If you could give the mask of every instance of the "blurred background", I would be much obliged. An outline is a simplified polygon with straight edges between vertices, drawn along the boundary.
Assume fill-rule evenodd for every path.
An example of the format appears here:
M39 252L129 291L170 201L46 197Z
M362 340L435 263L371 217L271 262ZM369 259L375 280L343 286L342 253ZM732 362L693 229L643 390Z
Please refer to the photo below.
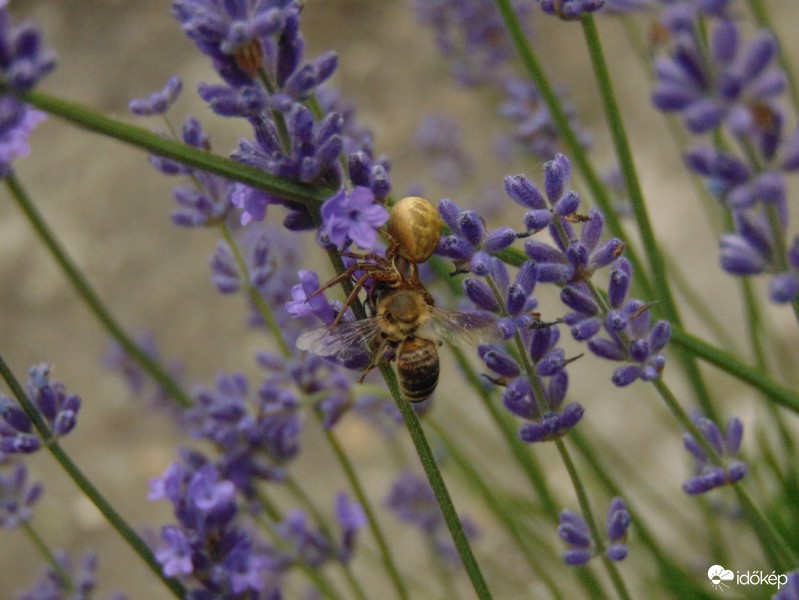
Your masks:
M218 372L243 371L258 380L252 352L272 346L262 332L247 328L245 304L240 296L220 296L210 282L208 260L216 244L216 232L173 227L171 187L177 182L153 170L142 152L51 118L33 134L33 154L15 164L20 179L75 261L128 332L152 331L166 361L181 360L187 381L211 386ZM522 172L541 183L543 161L528 156L505 161L493 141L503 124L495 115L497 99L488 92L471 92L453 83L429 32L415 20L410 1L310 0L302 17L308 60L331 48L339 54L339 68L331 84L356 105L359 121L374 131L376 151L391 158L394 195L420 188L434 203L444 196L491 214L489 226L508 225L520 230L523 211L501 193L504 175ZM78 427L63 445L103 493L136 527L153 531L172 519L168 505L146 501L148 480L163 473L179 445L188 443L171 423L132 398L121 379L101 366L109 339L77 297L3 188L0 202L0 352L22 380L32 363L54 364L53 376L84 399ZM206 60L183 35L163 0L11 0L11 13L36 21L59 58L58 69L46 79L40 89L128 121L127 101L159 89L172 74L184 78L184 94L171 114L176 123L186 114L197 115L210 133L215 152L227 155L247 131L241 124L213 116L193 93L198 83L218 81ZM600 18L601 32L654 224L670 259L680 264L693 292L707 299L740 348L746 348L736 283L718 269L717 240L709 232L695 190L665 129L664 119L650 109L648 75L634 56L619 23ZM689 522L701 519L701 512L678 488L688 469L677 427L664 414L658 399L643 385L614 390L609 381L613 366L587 357L572 364L569 399L586 406L586 430L611 443L614 453L629 460L657 494L676 499ZM164 598L167 594L46 454L41 451L29 461L33 478L44 481L47 492L36 511L35 526L53 547L67 549L74 560L86 551L98 552L101 598L116 589L134 598ZM600 168L612 169L614 161L578 24L564 27L536 13L536 49L593 137L593 156ZM477 401L460 389L452 358L447 355L432 414L449 424L475 462L510 489L526 494L502 443L484 430L485 416ZM442 184L412 143L424 117L443 113L458 124L472 164L469 178L456 184ZM383 439L356 417L348 417L337 427L376 503L382 501L395 474ZM499 599L527 576L522 564L512 565L508 583L491 566L492 559L505 568L508 545L482 506L450 475L458 509L470 515L484 533L476 547L478 558L487 557L489 581ZM345 481L313 425L306 430L295 473L326 508ZM0 599L32 584L42 568L39 556L19 531L3 532L0 547ZM402 566L422 578L430 571L417 533L384 515ZM788 364L796 359L797 331L789 308L767 308L768 328L779 342L772 353ZM718 400L734 408L753 433L751 391L707 368ZM769 4L785 34L780 37L797 63L799 40L790 30L799 14L796 2L775 0ZM553 448L536 449L566 507L576 510L576 502ZM703 573L706 558L686 547L667 524L659 524L664 543ZM545 289L538 292L543 318L558 311L556 293ZM702 320L686 312L686 326L702 336L709 332ZM366 578L383 579L380 571L356 561L356 570ZM673 365L666 376L677 391L686 389ZM303 241L321 266L323 257L307 234ZM646 568L632 555L622 569ZM739 567L759 568L756 557ZM162 129L160 121L137 123ZM596 500L599 515L608 503ZM571 356L582 351L567 343Z

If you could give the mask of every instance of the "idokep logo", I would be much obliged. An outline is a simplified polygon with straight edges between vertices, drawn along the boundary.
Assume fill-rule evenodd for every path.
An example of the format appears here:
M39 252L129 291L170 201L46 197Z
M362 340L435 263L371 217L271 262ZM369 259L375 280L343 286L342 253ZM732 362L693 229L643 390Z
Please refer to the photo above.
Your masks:
M730 587L724 582L733 580L735 576L731 570L724 569L721 565L713 565L708 570L707 574L714 588L721 591Z
M723 591L731 587L724 582L733 582L738 585L764 585L777 586L778 590L789 581L787 574L778 574L774 572L769 574L758 571L734 572L719 565L713 565L708 570L707 574L715 590Z

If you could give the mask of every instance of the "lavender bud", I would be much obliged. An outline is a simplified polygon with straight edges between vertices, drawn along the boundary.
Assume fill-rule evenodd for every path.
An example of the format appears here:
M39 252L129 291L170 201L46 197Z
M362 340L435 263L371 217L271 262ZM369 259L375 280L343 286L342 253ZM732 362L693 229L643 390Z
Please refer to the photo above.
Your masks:
M724 443L724 447L726 454L733 455L739 453L743 432L743 424L737 417L733 417L728 421Z
M560 299L568 307L582 315L594 316L599 312L599 307L591 296L574 286L565 286L560 293Z
M612 238L599 246L592 254L589 267L593 269L598 269L606 266L610 264L620 256L624 249L624 242L617 238Z
M553 208L554 212L560 216L565 217L574 213L575 213L579 206L581 200L578 194L573 191L568 191L556 202Z
M489 346L485 345L478 348L478 353L481 359L485 362L486 366L503 377L510 378L516 378L520 373L520 368L514 359L508 354L496 346Z
M459 227L461 232L468 242L473 246L480 246L486 234L485 221L476 211L465 211L460 214L459 221Z
M602 321L598 318L588 318L579 321L571 327L571 333L574 339L578 341L585 341L594 337L602 328Z
M606 549L606 555L612 560L617 562L622 560L626 557L628 553L628 549L626 545L622 544L615 544L609 545Z
M462 287L467 297L479 308L492 312L499 312L499 305L490 288L486 283L473 277L470 277L463 280Z
M651 353L656 353L663 349L669 341L671 333L671 327L670 323L664 320L659 320L651 329L648 340Z
M746 464L740 461L735 461L728 467L727 473L728 481L732 483L739 481L747 474L748 468Z
M483 246L486 252L495 253L505 249L509 246L516 240L517 236L514 230L509 227L501 227L489 233L486 238Z
M548 227L552 221L552 212L548 209L535 209L527 212L524 217L524 222L526 230L529 232L535 233Z
M633 365L625 365L616 369L613 374L611 379L614 385L618 387L624 387L634 382L641 374L641 368L637 365Z
M504 182L505 190L510 198L522 206L536 210L547 209L546 203L540 192L525 175L506 176Z
M607 339L594 337L588 341L588 347L591 352L600 357L610 360L617 361L623 360L627 357L626 350L619 344Z

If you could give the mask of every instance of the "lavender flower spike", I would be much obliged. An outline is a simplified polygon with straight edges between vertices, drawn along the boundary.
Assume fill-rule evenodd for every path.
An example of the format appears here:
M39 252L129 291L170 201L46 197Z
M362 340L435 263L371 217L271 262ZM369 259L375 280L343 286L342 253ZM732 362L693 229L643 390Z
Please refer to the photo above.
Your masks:
M694 476L684 482L683 487L685 492L692 495L701 494L721 486L733 484L741 480L747 473L747 464L737 460L732 460L739 451L743 432L743 425L740 420L734 417L728 422L726 434L723 438L719 428L714 422L701 416L695 423L702 435L715 451L725 462L725 466L718 465L710 458L691 434L686 433L683 437L684 446L691 453L695 460Z
M352 192L340 191L325 202L321 209L323 224L320 230L319 238L323 245L332 245L339 249L343 249L353 243L364 249L371 250L376 247L378 238L377 229L388 221L388 211L382 205L375 203L374 196L369 188L361 187L356 187Z

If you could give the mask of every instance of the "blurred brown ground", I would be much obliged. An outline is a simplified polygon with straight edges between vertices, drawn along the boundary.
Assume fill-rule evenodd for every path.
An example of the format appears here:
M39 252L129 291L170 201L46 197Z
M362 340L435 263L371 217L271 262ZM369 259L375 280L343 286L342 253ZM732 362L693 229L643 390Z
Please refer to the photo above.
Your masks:
M241 298L219 297L209 282L207 260L216 244L213 232L177 229L170 224L172 180L151 170L143 153L51 118L34 134L32 155L18 163L18 174L61 241L123 325L131 331L153 330L166 357L184 360L189 381L211 385L217 372L241 370L256 376L251 352L268 344L261 334L245 329ZM108 338L79 301L3 189L0 198L0 352L21 378L31 363L46 362L55 365L54 375L85 400L77 429L64 444L79 465L134 526L155 529L171 518L166 505L146 501L147 480L163 472L181 439L174 428L133 401L120 381L101 367L99 360ZM398 193L414 182L424 183L433 201L452 192L438 189L409 144L416 127L427 111L446 112L465 128L464 138L479 158L491 152L482 142L490 138L496 122L487 99L452 86L436 57L429 33L415 23L407 1L311 0L302 19L309 59L330 48L340 53L340 68L333 84L357 104L360 120L375 131L377 149L392 158L394 187ZM209 114L192 93L200 81L217 81L206 62L180 32L164 0L12 0L12 13L27 15L43 27L47 44L59 54L59 66L41 88L127 120L127 101L161 87L170 75L181 74L186 91L174 114L195 113L211 132L216 152L227 154L246 130ZM715 268L717 252L712 235L699 235L704 218L686 175L672 176L679 164L660 119L647 110L648 85L617 24L601 24L628 127L635 137L636 160L658 234L685 270L696 292L710 299L721 320L740 333L741 308L733 298L736 286ZM166 598L164 590L65 478L44 451L30 461L33 477L46 481L46 495L37 510L35 526L55 548L68 548L73 558L90 549L100 554L100 598L118 588L134 599ZM610 376L610 368L587 360L574 363L570 399L585 403L594 426L637 464L658 469L670 494L684 471L678 434L662 424L654 399L638 388L617 392L593 382ZM558 57L551 68L577 103L583 123L600 128L603 121L576 24L567 35L543 32L536 43L542 57ZM342 439L359 461L359 469L376 502L382 498L393 472L379 438L352 418L341 424ZM21 533L0 533L0 599L32 584L42 561ZM307 482L322 506L329 507L343 479L310 426L296 479ZM401 564L424 576L426 552L418 552L418 538L386 517ZM509 551L491 535L491 519L476 501L458 501L485 529L484 553ZM794 357L797 338L788 310L770 310L771 326ZM481 185L500 186L504 174L522 170L540 182L542 164L529 160L506 171L482 172ZM515 482L506 454L494 461L491 448L471 448L499 478ZM726 377L715 382L719 397L738 403L752 394ZM443 396L434 411L442 417L463 410L455 392ZM595 154L604 168L613 165L606 134L598 130ZM771 3L786 25L799 16L796 3L778 0ZM373 563L355 565L366 579L383 579ZM542 462L553 459L552 480L560 487L562 468L545 449ZM783 36L796 63L799 38ZM703 325L689 313L688 326L704 334ZM482 413L461 416L480 428ZM511 207L512 221L496 222L516 226L521 213ZM498 599L503 597L502 581L495 581ZM323 477L313 466L325 464Z

